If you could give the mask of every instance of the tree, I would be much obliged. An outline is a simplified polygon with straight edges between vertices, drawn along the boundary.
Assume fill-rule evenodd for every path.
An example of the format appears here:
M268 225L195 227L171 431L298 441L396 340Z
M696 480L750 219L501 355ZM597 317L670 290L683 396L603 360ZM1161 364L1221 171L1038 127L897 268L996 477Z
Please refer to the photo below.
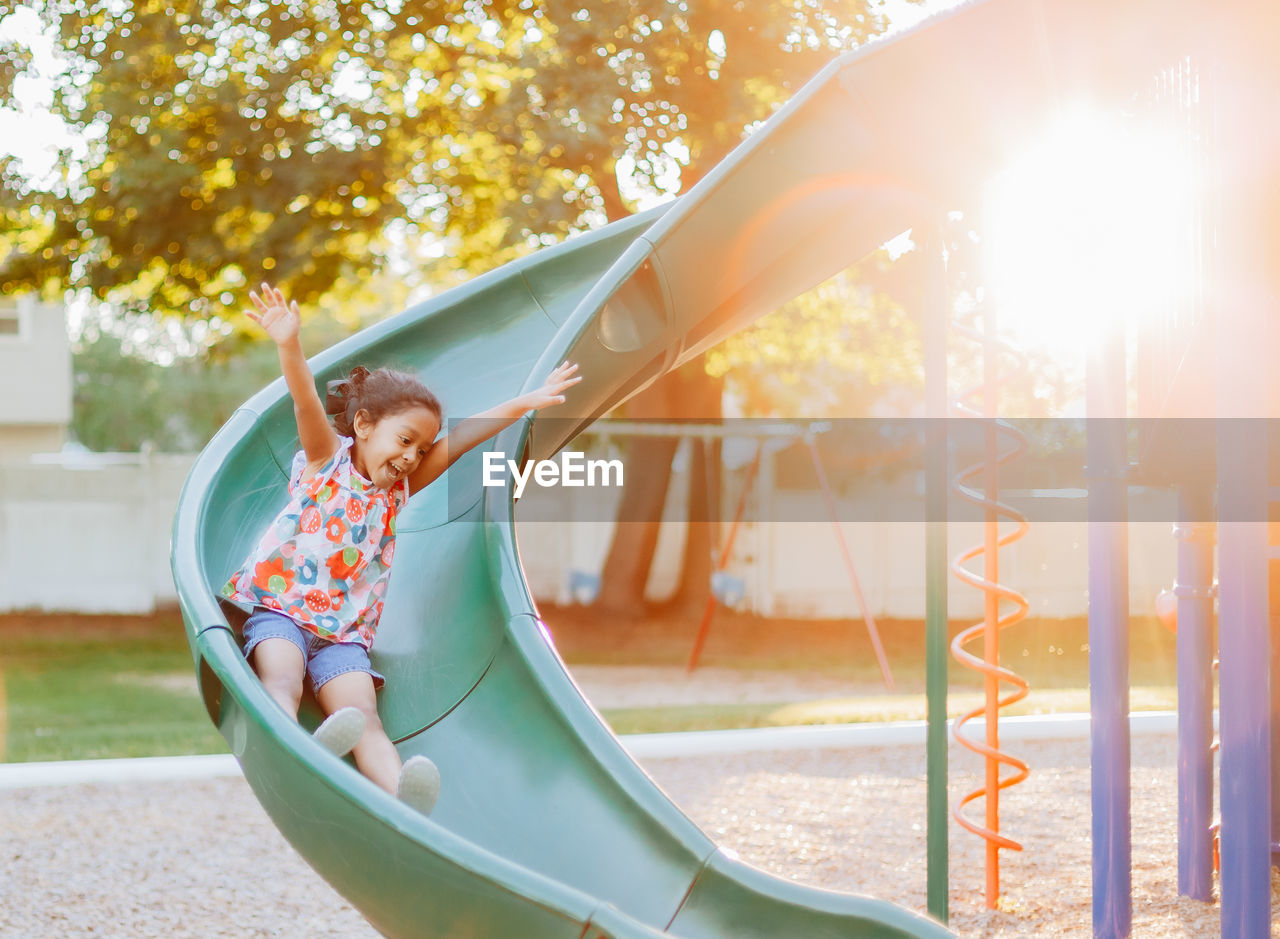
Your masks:
M895 264L883 251L855 264L759 320L752 328L736 334L709 352L706 367L713 376L724 376L744 412L752 417L821 418L865 413L888 388L914 389L922 385L922 340L915 297L890 294L892 267L910 265L918 258L908 255Z
M674 154L679 154L681 184L686 190L740 143L747 130L768 116L837 51L852 48L884 30L887 21L871 0L616 0L588 5L576 0L545 0L521 5L530 11L524 28L536 31L541 39L519 45L517 62L524 80L513 88L497 125L508 143L517 146L531 134L543 143L538 162L554 174L581 180L583 193L595 190L598 205L612 220L630 209L618 182L618 161L632 159L642 182L659 191Z
M507 100L513 110L501 126L530 130L549 144L541 161L594 187L603 213L614 219L630 208L619 182L619 161L628 157L648 188L661 190L663 173L678 160L681 189L692 186L735 147L749 130L782 103L837 50L848 49L881 32L887 24L881 12L865 0L742 2L738 0L640 0L594 4L590 11L578 1L544 0L537 23L555 42L528 44L522 64L532 79ZM627 453L633 479L645 479L644 487L629 487L603 572L600 607L611 618L631 618L644 608L644 589L655 546L675 445L673 439L643 437L632 440ZM720 420L719 381L697 363L656 383L631 401L629 416ZM685 564L673 604L685 613L701 606L708 590L710 549L716 533L713 525L695 522L686 527ZM690 498L693 506L715 505L717 475L700 469L718 466L718 447L695 440Z
M64 49L68 67L55 81L54 112L84 135L86 151L64 153L61 178L42 189L7 168L2 235L10 250L0 267L3 289L79 286L126 309L208 318L236 305L248 284L264 271L305 303L341 284L360 280L386 261L388 227L395 223L448 234L453 216L437 211L452 190L446 173L435 179L431 168L448 165L469 176L471 199L492 185L480 141L469 138L461 148L453 100L508 79L509 66L463 17L427 19L404 8L395 18L372 7L343 4L101 2L97 0L48 0L35 6ZM428 79L436 90L421 107L417 100ZM445 21L451 26L428 41L423 32Z
M256 341L239 332L212 341L202 336L178 336L181 345L208 343L205 355L171 356L167 347L175 344L170 327L162 338L154 335L156 323L145 317L105 317L91 321L73 344L73 372L74 378L72 434L79 443L95 451L135 451L147 445L166 452L188 452L202 448L252 393L277 378L281 372L274 344ZM309 339L321 347L337 342L351 333L348 324L322 312L309 326Z
M682 184L695 182L836 50L860 43L886 25L866 0L614 0L590 6L562 0L441 0L376 4L129 0L34 0L29 5L57 38L67 65L54 81L53 112L84 135L85 151L63 153L60 178L42 188L5 167L0 288L80 287L131 309L204 317L224 312L262 269L305 302L386 263L388 226L447 239L455 262L473 271L630 209L618 184L618 160L633 157L640 182L660 192L674 152L683 156ZM19 47L0 49L0 104L13 104L13 78L31 64Z
M474 272L632 209L619 169L632 163L638 188L660 193L690 187L832 55L880 33L887 23L876 0L610 0L590 5L562 0L435 0L370 3L204 0L31 0L66 55L67 70L55 79L54 112L84 133L85 149L63 153L60 177L44 187L22 179L6 164L0 208L0 291L80 287L127 310L203 318L226 315L263 272L306 305L367 278L388 262L392 232L440 240L452 266ZM28 60L13 47L0 51L0 105L12 100L13 81ZM640 446L631 457L639 472L667 472L663 455ZM710 380L703 391L691 397L712 402ZM656 518L661 504L651 502L645 517ZM675 400L665 414L685 415ZM689 557L707 553L691 543Z
M263 386L279 373L275 361L259 354L242 355L221 368L191 357L166 367L128 350L125 339L109 331L83 336L73 349L74 393L72 432L78 442L94 451L135 451L147 445L166 452L188 452L201 448L253 390Z

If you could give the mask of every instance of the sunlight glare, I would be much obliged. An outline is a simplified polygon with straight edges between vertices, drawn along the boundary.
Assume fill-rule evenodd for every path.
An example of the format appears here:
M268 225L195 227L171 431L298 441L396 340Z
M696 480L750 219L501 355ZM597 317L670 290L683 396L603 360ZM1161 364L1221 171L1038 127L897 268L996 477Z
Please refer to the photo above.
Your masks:
M1171 140L1137 130L1093 112L1077 110L1063 116L1038 143L1021 155L989 188L986 207L988 228L985 262L996 301L1000 327L1026 346L1081 354L1113 324L1139 322L1183 301L1193 286L1190 239L1195 182L1183 150Z

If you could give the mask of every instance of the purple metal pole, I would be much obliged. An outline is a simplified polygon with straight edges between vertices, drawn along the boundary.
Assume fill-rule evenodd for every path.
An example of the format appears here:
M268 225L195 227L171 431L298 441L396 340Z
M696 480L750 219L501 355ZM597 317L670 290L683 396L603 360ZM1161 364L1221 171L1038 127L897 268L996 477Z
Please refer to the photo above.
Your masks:
M1221 927L1223 937L1269 936L1271 913L1271 843L1269 642L1266 513L1266 443L1261 421L1229 418L1219 420L1219 659L1221 826Z
M1179 493L1179 523L1175 530L1177 544L1177 582L1174 589L1177 599L1178 758L1178 894L1205 901L1212 901L1213 864L1212 859L1213 765L1212 753L1213 659L1212 617L1213 613L1213 566L1212 487L1207 479L1197 478L1184 484Z
M1269 936L1271 925L1271 823L1269 589L1267 574L1267 417L1275 400L1271 392L1280 282L1275 263L1280 237L1276 227L1280 129L1261 115L1280 87L1280 70L1271 41L1280 25L1280 8L1268 3L1242 28L1238 25L1216 52L1212 105L1216 166L1213 176L1215 240L1212 266L1217 336L1219 611L1219 675L1221 930L1224 937Z
M1271 650L1270 668L1271 710L1270 764L1272 867L1280 866L1280 617L1276 614L1277 604L1280 600L1280 555L1269 536L1268 592ZM1273 480L1276 469L1273 465L1269 470Z
M1102 939L1123 939L1130 935L1132 923L1131 874L1128 581L1126 473L1128 464L1125 407L1126 378L1123 327L1116 323L1111 334L1090 357L1087 374L1087 447L1089 500L1089 635L1090 665L1093 933Z

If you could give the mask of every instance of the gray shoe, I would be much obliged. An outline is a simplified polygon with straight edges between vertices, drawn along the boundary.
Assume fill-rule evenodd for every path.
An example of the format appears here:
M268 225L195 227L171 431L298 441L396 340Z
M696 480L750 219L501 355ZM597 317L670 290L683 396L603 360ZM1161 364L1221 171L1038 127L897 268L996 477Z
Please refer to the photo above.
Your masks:
M313 735L320 744L335 755L341 757L346 755L358 744L365 730L365 716L359 709L354 707L345 707L332 712L316 730Z
M439 771L435 764L425 756L418 755L412 757L402 765L397 791L398 798L426 816L433 810L439 795L441 784L441 779Z

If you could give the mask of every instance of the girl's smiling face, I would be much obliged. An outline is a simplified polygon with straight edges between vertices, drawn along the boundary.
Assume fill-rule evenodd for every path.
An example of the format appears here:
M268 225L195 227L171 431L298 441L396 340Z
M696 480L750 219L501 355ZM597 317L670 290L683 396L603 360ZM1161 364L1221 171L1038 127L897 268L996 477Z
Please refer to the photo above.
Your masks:
M440 418L431 410L423 406L414 406L385 416L375 421L363 410L357 412L353 425L356 437L353 455L353 463L357 471L379 488L387 490L407 477L418 467L440 431Z

